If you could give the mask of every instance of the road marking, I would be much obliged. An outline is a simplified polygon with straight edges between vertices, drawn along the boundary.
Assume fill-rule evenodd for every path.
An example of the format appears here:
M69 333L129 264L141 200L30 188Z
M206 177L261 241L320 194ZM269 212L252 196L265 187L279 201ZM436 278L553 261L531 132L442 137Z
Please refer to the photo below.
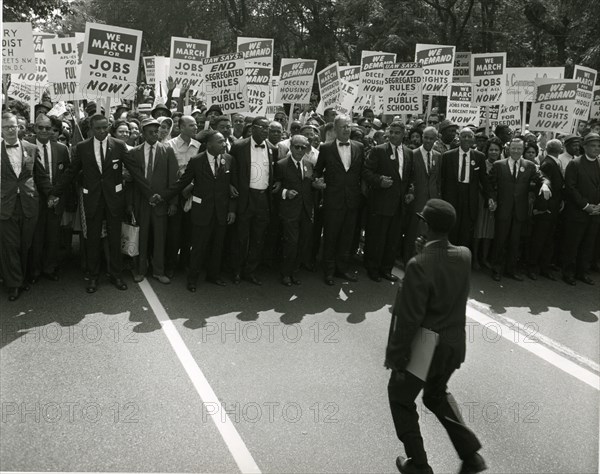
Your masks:
M149 304L161 325L168 340L204 404L213 404L220 405L221 403L188 349L172 321L169 317L150 284L145 278L139 285ZM242 473L257 473L261 472L241 437L227 414L220 411L211 414L212 409L207 411L210 416Z
M563 356L539 343L533 341L526 342L520 333L511 327L479 311L469 304L467 307L467 317L493 330L495 324L507 329L498 331L499 335L511 342L526 350L568 374L587 384L597 390L600 390L600 377L581 366Z

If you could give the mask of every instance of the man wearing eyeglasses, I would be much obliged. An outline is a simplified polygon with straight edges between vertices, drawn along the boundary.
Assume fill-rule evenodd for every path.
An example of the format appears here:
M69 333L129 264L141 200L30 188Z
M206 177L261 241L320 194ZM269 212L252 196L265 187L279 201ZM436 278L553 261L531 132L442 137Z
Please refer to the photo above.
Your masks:
M237 239L233 239L232 251L233 269L233 280L235 284L239 284L242 278L256 285L263 284L256 275L256 271L260 262L265 240L266 231L270 221L271 193L278 193L279 187L273 180L273 162L277 160L277 149L268 142L269 121L264 117L255 117L252 123L252 133L250 137L236 142L232 145L230 153L234 158L235 163L233 179L233 197L238 197L236 225Z
M18 139L18 127L16 115L5 111L2 115L2 131L0 177L2 185L2 195L0 201L0 268L9 293L9 301L15 301L22 291L30 289L25 280L28 257L38 218L40 204L45 205L40 199L40 192L48 196L52 188L50 179L39 158L36 146L32 144Z

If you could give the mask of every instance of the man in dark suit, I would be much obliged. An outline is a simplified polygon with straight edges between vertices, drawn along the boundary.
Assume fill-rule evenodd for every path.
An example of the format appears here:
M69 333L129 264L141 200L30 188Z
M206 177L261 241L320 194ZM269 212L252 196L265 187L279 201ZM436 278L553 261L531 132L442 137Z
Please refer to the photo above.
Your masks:
M290 142L291 146L290 155L278 161L275 167L275 179L282 187L279 206L279 215L282 224L283 240L283 259L281 268L282 284L286 286L300 283L297 276L301 263L308 264L310 257L312 225L313 221L313 166L310 162L302 159L311 148L309 140L303 135L295 135Z
M393 121L388 128L389 142L375 147L371 149L365 161L362 174L364 180L369 186L367 203L368 209L368 217L365 238L365 264L369 277L373 280L379 282L382 277L390 281L397 281L398 277L392 274L397 248L401 238L404 221L406 217L405 206L414 197L409 192L409 187L412 181L413 169L413 154L411 150L402 144L405 133L405 124L399 121Z
M314 170L318 187L325 185L324 198L324 238L323 261L326 285L334 285L334 275L349 281L357 281L356 277L349 273L348 268L354 232L357 221L357 216L361 193L361 176L364 157L363 144L349 139L351 130L351 118L345 115L338 115L334 120L334 128L336 136L336 140L322 144L319 151L319 156Z
M207 150L190 159L184 173L165 193L161 193L162 198L166 200L173 199L187 186L193 183L191 218L193 226L192 237L192 248L187 281L187 289L192 292L196 291L200 268L209 253L206 276L206 280L221 286L225 286L225 282L221 278L221 265L223 244L225 237L226 226L234 223L235 219L236 200L230 197L230 186L236 163L231 156L224 153L225 147L225 139L222 134L211 129L204 137Z
M561 140L553 139L546 143L546 156L541 163L540 171L550 182L551 197L547 200L542 195L538 195L535 200L533 209L531 243L529 253L529 263L528 276L535 281L538 273L552 280L556 280L551 264L554 256L554 245L559 213L563 205L563 196L564 180L559 159L558 158L562 150Z
M418 416L414 402L420 391L424 388L423 403L435 415L445 428L459 456L463 462L461 472L476 473L486 469L485 460L476 452L482 447L474 433L465 425L455 400L447 390L447 384L453 373L465 360L466 346L465 341L466 307L470 286L471 253L467 247L456 247L448 242L448 232L455 223L456 215L454 208L448 203L439 199L429 200L420 215L426 222L426 243L417 243L417 255L409 261L403 283L398 290L393 310L386 355L385 366L392 371L388 387L389 402L397 435L404 445L407 458L399 456L395 462L401 473L433 473L427 459L418 422ZM422 327L438 333L439 337L425 382L405 369L411 358L411 348L417 332Z
M142 193L149 200L151 196L151 190L140 166L129 154L126 145L123 141L108 136L109 122L103 115L95 115L90 118L90 128L94 136L77 144L74 151L74 156L68 169L54 188L53 194L59 197L63 194L73 179L82 173L82 183L83 201L87 227L87 237L85 241L88 278L86 290L89 294L96 292L100 270L101 242L102 224L106 222L109 251L109 273L111 282L118 290L126 290L128 285L121 279L122 267L121 242L121 225L125 212L125 193L123 189L123 166L125 166Z
M16 115L5 111L2 115L2 133L0 177L1 186L0 207L0 269L9 293L9 300L14 302L19 296L21 291L29 289L25 281L29 253L37 222L40 204L45 207L46 203L40 200L40 195L49 195L52 187L47 173L37 155L37 149L35 145L18 139L18 127Z
M47 208L48 195L41 195L39 213L36 229L31 249L29 275L30 280L33 284L42 275L53 281L57 281L59 277L57 272L59 263L59 254L61 223L62 217L65 207L65 201L73 198L67 195L53 208ZM35 120L36 144L40 161L49 175L50 181L54 185L58 182L70 164L68 148L59 142L50 141L52 130L52 122L48 116L41 114ZM72 187L68 194L74 193Z
M587 284L593 285L594 281L589 275L596 239L600 226L600 135L590 132L583 141L584 154L571 160L565 170L565 225L566 229L565 233L562 260L564 281L571 285L575 285L576 278Z
M523 276L517 269L522 225L528 219L529 207L529 192L541 189L545 199L550 199L550 182L542 177L535 164L523 158L524 144L521 139L516 138L511 141L509 147L509 157L494 162L490 175L490 180L492 187L492 194L497 205L495 212L495 225L492 278L496 281L500 281L503 267L509 276L518 281L523 281ZM505 246L507 252L505 257Z
M450 232L450 241L455 244L470 247L472 240L479 207L479 195L481 191L491 210L495 210L495 203L490 196L491 189L486 171L485 156L479 151L472 149L474 142L474 134L471 129L465 128L459 133L460 146L443 154L441 161L441 197L455 207L457 218L456 224Z
M133 203L135 218L139 225L139 255L137 259L137 267L134 273L134 281L138 282L143 280L148 269L148 259L150 252L150 242L153 242L152 259L153 277L164 284L170 283L170 279L165 274L165 258L168 217L176 214L178 196L174 196L169 202L161 202L153 206L149 204L149 200L135 187ZM158 142L158 132L160 125L156 119L149 118L142 121L142 132L144 139L144 143L130 150L130 155L144 171L145 176L150 185L152 193L164 194L169 187L177 180L178 164L173 148Z
M233 280L236 285L240 282L241 277L257 285L262 285L255 273L260 262L265 240L265 235L270 221L271 199L271 193L279 192L279 187L273 184L273 162L277 160L277 149L267 142L269 122L265 117L255 117L252 123L252 137L236 141L231 148L231 154L235 162L233 179L234 197L237 191L237 239L234 238L232 251L233 257L234 275Z
M428 127L424 129L422 136L422 145L413 152L413 172L412 179L414 190L414 200L407 207L407 211L408 229L404 241L404 253L405 264L415 253L415 241L418 235L423 234L425 229L424 223L417 215L429 199L435 199L440 197L440 190L441 182L440 177L441 155L436 151L433 148L438 136L437 130L433 127Z

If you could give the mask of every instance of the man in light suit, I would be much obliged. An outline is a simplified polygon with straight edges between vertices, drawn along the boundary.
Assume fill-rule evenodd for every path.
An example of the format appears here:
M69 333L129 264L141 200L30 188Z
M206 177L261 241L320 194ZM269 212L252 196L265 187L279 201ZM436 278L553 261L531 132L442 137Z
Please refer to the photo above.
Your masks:
M277 149L267 142L269 122L265 117L255 117L252 123L252 137L236 141L231 148L231 155L236 163L233 169L232 183L235 189L233 193L237 198L237 206L236 227L237 239L234 238L232 248L234 272L233 282L238 285L242 277L256 285L262 284L256 275L256 271L261 259L267 229L270 221L271 203L271 194L279 191L279 187L274 185L273 172L273 163L277 161Z
M234 223L236 216L236 200L230 197L230 187L234 173L235 161L230 155L224 153L226 140L222 134L210 129L204 136L207 150L190 159L184 173L165 193L161 193L162 198L166 200L173 199L187 186L193 183L192 196L191 220L193 225L192 236L192 248L187 280L187 289L191 292L195 292L197 288L197 281L201 266L209 253L206 270L206 280L221 286L226 286L220 275L221 271L222 252L225 236L226 226Z
M436 151L433 148L438 136L437 130L433 127L428 127L424 129L422 136L422 145L413 152L413 170L412 181L414 189L414 201L407 206L408 229L404 241L404 253L405 263L414 256L415 250L415 241L418 235L424 234L425 226L422 220L417 216L417 212L423 209L426 202L430 199L435 199L440 197L441 193L441 181L440 177L441 159L441 155Z
M0 179L1 184L0 209L0 269L9 293L9 301L15 301L22 291L30 288L25 282L28 258L37 222L40 206L45 206L46 202L40 200L40 195L48 196L52 188L48 175L37 154L37 146L18 139L18 127L16 115L5 111L2 115L2 133Z
M542 177L535 164L523 158L524 144L521 139L513 139L509 146L509 158L495 161L490 172L490 181L492 188L492 195L497 205L495 213L495 225L492 278L496 281L500 281L503 266L509 276L518 281L523 281L523 276L517 269L517 263L521 238L521 231L523 223L528 219L529 205L528 195L530 191L535 191L540 188L546 200L550 197L550 182ZM505 246L507 251L505 256Z
M472 240L479 207L479 196L481 191L488 204L491 211L495 210L495 203L491 197L491 189L486 171L485 156L479 151L472 149L474 142L474 132L468 128L463 128L459 135L460 144L459 148L448 151L441 156L441 198L453 205L457 216L456 224L450 232L450 241L456 245L462 245L470 247Z
M148 259L150 252L150 241L153 241L152 258L153 277L164 284L170 283L170 278L165 275L165 259L168 218L177 212L177 195L168 202L161 202L152 207L149 202L139 190L135 187L133 203L135 218L139 225L139 255L137 259L137 267L134 273L134 281L138 282L142 281L148 271ZM130 154L144 173L153 193L163 194L177 180L178 170L178 163L173 148L158 142L158 132L160 125L156 119L149 118L142 121L141 125L144 143L130 150Z
M54 208L47 208L48 195L40 195L41 200L37 225L31 249L29 275L30 282L35 283L41 275L53 281L57 281L59 277L57 272L59 263L59 253L61 222L66 200L72 199L74 190L70 188L65 198L60 200ZM49 175L51 183L55 185L70 165L69 151L66 146L58 142L50 141L52 130L52 122L48 116L41 114L36 119L35 127L37 147L40 161Z
M415 400L420 391L424 388L423 403L435 415L445 428L462 462L461 473L477 473L487 468L484 461L477 451L482 447L474 433L465 425L455 400L447 390L448 381L465 360L466 346L465 336L466 306L470 288L471 253L467 247L456 247L448 241L448 233L456 220L456 214L452 205L439 199L432 199L427 202L420 216L426 223L426 243L417 243L417 255L408 262L403 283L398 290L393 310L386 353L385 366L392 371L388 387L389 402L397 435L402 442L408 459L400 455L396 460L397 467L401 473L429 474L433 472L428 462L419 426ZM405 369L411 358L412 344L416 334L422 326L438 334L439 338L425 382Z
M365 236L365 264L369 277L373 280L379 282L382 277L390 281L397 281L398 277L392 274L398 245L401 237L406 217L405 206L413 199L413 195L408 191L413 178L413 154L411 150L402 144L405 132L405 124L399 121L393 121L388 128L389 136L389 142L375 147L371 149L365 161L362 174L365 182L370 186L367 199L368 213L368 218Z
M126 290L128 285L121 279L122 267L121 242L121 225L125 212L125 193L123 187L123 166L125 166L142 193L148 200L152 196L149 182L145 179L141 165L131 157L124 142L108 136L109 124L108 119L97 113L90 118L90 126L93 136L77 144L74 150L74 156L68 169L53 190L55 196L62 196L69 185L81 172L82 176L83 203L87 226L87 237L85 241L88 279L86 289L87 293L96 293L100 268L102 222L106 221L109 249L109 280L118 290ZM58 199L52 196L51 200Z
M319 150L319 156L314 170L317 180L317 186L324 188L324 239L323 262L326 284L332 286L334 282L333 277L337 276L349 281L357 281L357 278L348 271L353 236L357 222L358 210L361 197L361 179L364 157L364 147L362 143L350 140L351 124L351 118L345 115L338 115L334 120L335 140L322 144Z
M281 268L282 284L286 286L301 284L297 276L301 263L308 264L310 258L311 240L313 217L313 164L304 159L305 155L312 148L309 141L304 135L296 135L291 138L290 143L291 150L287 157L278 161L275 167L275 178L282 188L279 206L279 215L282 224L283 242L283 259Z

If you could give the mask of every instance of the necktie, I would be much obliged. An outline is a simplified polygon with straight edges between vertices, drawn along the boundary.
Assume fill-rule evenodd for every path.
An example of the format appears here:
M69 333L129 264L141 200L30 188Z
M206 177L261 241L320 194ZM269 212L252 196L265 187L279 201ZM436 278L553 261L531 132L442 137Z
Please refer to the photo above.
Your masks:
M49 172L49 159L48 155L47 144L43 144L44 160L44 165L47 172Z
M467 154L463 152L462 167L460 177L460 181L463 182L465 181L466 175L467 158Z
M513 177L516 181L517 177L517 167L518 163L516 160L513 164Z
M397 160L399 160L398 151L398 147L396 147L398 146L394 147L394 158Z
M265 146L264 144L255 144L255 147L258 148L263 148L264 150Z
M218 162L218 158L220 157L216 156L214 158L214 169L215 177L216 177L218 170L219 166Z
M427 171L429 174L431 167L431 155L429 151L427 153Z
M350 146L350 143L349 142L345 142L345 143L340 142L339 145L342 146Z
M102 165L104 165L105 156L104 155L103 144L104 143L100 142L100 157Z
M12 145L6 144L5 143L5 147L8 148L18 148L19 146L19 144L17 143Z
M299 160L297 163L296 161L297 170L297 174L300 179L301 180L302 180L302 176L301 163Z
M147 170L146 177L149 181L151 179L153 170L153 158L154 160L153 153L153 145L151 145L149 151L149 156Z

